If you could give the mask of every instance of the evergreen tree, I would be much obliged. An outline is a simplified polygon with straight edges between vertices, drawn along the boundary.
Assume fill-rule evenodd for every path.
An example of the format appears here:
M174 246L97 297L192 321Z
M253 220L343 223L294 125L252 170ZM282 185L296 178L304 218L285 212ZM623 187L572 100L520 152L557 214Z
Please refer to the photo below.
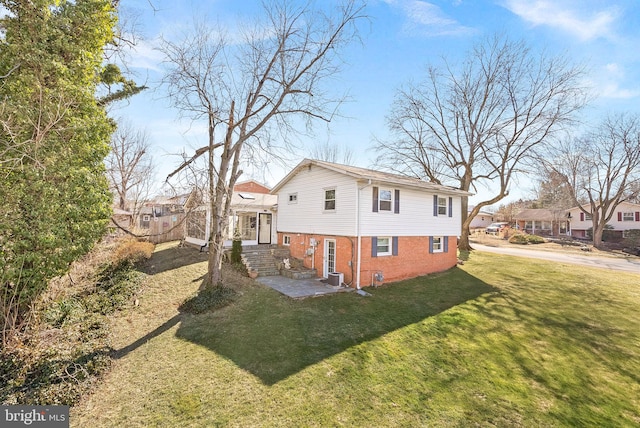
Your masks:
M30 305L46 288L48 280L65 272L71 262L87 252L103 234L111 211L112 196L109 191L103 161L108 152L110 135L115 127L96 97L96 89L103 71L104 47L113 40L117 14L109 0L38 0L24 1L0 0L0 5L6 12L0 23L0 155L0 300L2 308L3 343L26 322Z

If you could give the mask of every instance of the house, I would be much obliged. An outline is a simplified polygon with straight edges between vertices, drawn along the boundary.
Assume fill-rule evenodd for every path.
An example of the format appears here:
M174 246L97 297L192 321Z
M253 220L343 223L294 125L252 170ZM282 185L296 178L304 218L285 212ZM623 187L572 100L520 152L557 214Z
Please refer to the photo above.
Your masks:
M109 233L115 235L122 235L126 234L125 230L129 231L133 222L133 213L121 209L117 207L113 207L113 213L108 224Z
M484 229L492 223L494 222L496 217L494 213L486 211L481 209L475 217L471 220L470 227L469 225L470 230L479 229ZM468 216L474 207L470 205L468 212Z
M607 231L607 235L614 240L619 240L625 237L627 230L640 229L640 204L625 202L621 202L616 208L611 220L607 223L611 229ZM578 206L567 210L570 223L570 232L571 236L579 238L586 238L590 237L590 231L593 227L592 216L584 213ZM591 208L589 205L583 205L584 209L589 212Z
M394 281L446 270L457 264L457 238L461 232L461 198L471 194L460 190L404 176L316 160L305 159L271 190L278 198L277 244L289 247L291 256L303 260L305 266L317 269L319 276L327 277L331 274L339 273L342 281L355 287L376 285L383 281Z
M270 194L270 189L262 184L252 180L238 183L234 187L231 203L231 212L228 229L225 233L227 238L224 245L231 247L234 233L238 233L241 238L243 246L275 243L277 237L274 222L276 214L277 196ZM210 220L208 214L208 208L204 197L197 198L195 191L186 204L189 212L186 222L185 242L202 247L207 245L208 236L210 232Z
M160 196L144 203L141 208L139 214L139 228L148 229L151 227L151 222L158 222L161 217L170 217L184 213L184 206L190 194L182 194L170 197L164 196Z
M137 226L142 229L143 233L151 242L158 243L184 239L184 228L183 224L185 217L185 212L184 207L189 194L183 194L170 197L163 196L157 197L144 203L139 212L138 217Z
M569 234L569 223L567 210L561 209L524 209L515 215L516 228L527 233L542 236L565 236Z

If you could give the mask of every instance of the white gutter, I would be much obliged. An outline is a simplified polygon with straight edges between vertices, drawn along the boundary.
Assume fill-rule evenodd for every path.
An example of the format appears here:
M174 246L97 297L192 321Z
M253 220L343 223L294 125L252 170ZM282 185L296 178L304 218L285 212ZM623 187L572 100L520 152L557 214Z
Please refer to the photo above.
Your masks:
M357 256L356 279L356 288L360 290L361 264L361 247L362 239L360 223L360 191L372 184L369 178L367 185L359 188L356 181L356 222L357 244Z

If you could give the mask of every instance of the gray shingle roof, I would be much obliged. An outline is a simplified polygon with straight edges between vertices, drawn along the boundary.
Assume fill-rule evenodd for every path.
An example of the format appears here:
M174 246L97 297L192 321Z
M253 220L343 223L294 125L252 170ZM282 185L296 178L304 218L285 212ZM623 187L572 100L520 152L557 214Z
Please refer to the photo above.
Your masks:
M436 184L412 177L375 170L352 166L311 159L304 159L272 189L272 193L276 193L288 181L304 168L310 165L315 165L324 168L346 175L350 176L360 181L366 181L370 180L374 183L384 183L416 188L422 189L438 193L449 194L463 196L469 196L473 194L453 187Z

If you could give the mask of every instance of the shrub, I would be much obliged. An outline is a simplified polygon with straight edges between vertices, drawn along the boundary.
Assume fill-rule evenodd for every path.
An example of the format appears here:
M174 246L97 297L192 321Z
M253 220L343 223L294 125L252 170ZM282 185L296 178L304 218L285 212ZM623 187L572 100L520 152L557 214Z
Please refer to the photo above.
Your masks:
M237 292L231 288L220 285L212 287L207 287L199 291L197 294L186 300L179 306L179 311L186 312L194 314L198 314L224 307L232 302L236 296Z
M234 234L234 238L232 242L232 246L230 259L231 263L235 265L242 264L242 242L239 236L235 235Z
M522 234L516 234L510 237L508 241L508 242L512 244L519 244L524 245L529 244L527 240L526 235Z
M526 245L531 244L537 244L544 243L545 239L539 236L521 233L517 233L510 238L508 242L514 244Z
M154 244L147 242L143 242L131 239L125 241L120 245L118 247L114 253L111 263L114 267L127 266L133 266L143 261L148 259L152 256L154 249Z
M131 240L126 240L113 250L103 248L99 251L108 251L111 255L105 264L105 257L86 257L84 261L87 266L82 270L81 281L68 283L66 293L59 293L50 300L43 300L40 319L42 323L29 332L30 336L20 344L10 347L0 348L0 402L7 404L51 405L56 404L73 405L110 366L112 350L108 341L108 315L130 304L141 286L144 274L134 269L136 264L150 257L154 248L153 244Z

